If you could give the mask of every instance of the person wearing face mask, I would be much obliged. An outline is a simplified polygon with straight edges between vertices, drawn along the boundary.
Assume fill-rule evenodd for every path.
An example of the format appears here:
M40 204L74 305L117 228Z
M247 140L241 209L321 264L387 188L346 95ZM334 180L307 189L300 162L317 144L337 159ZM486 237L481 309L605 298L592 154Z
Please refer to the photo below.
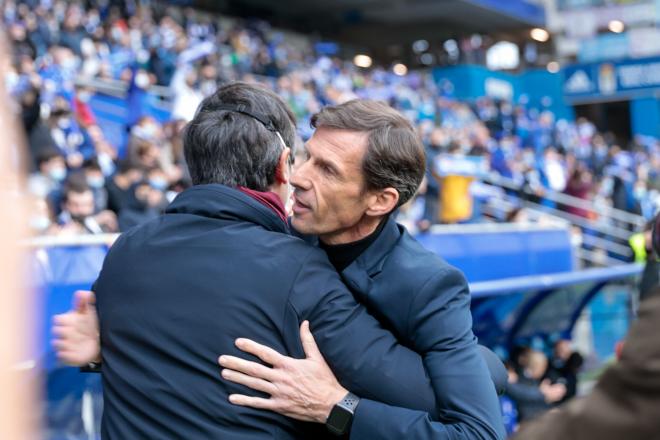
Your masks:
M146 173L146 178L132 186L132 190L129 196L129 200L126 208L121 211L118 220L120 230L125 231L135 226L142 224L159 216L163 211L167 204L167 200L165 194L168 184L163 172L158 168L153 168Z
M94 197L95 208L95 212L99 212L104 210L107 208L108 200L108 194L105 188L105 178L101 168L96 158L92 158L85 161L82 168L87 183L91 189Z
M52 193L58 190L65 179L67 175L67 169L65 161L62 155L54 149L42 151L36 158L37 168L37 172L32 174L29 178L28 183L28 188L30 193L38 197L43 198L49 197Z
M94 153L94 147L85 131L81 129L68 105L61 97L56 109L51 112L50 119L50 133L57 147L66 160L68 167L72 169L79 169L86 158L91 157Z
M141 169L128 159L119 162L115 174L110 178L106 180L106 188L108 195L108 201L107 208L116 214L119 215L122 210L127 207L132 199L132 189L133 185L142 180L144 175L143 170Z
M182 73L174 77L172 87L175 94L172 115L173 119L182 119L188 121L192 120L198 107L204 97L197 87L197 74L193 71L189 71L184 74Z
M96 124L96 119L89 103L92 97L92 92L88 89L84 87L76 87L76 93L73 102L73 110L76 116L76 118L83 127L88 127Z
M32 203L31 216L30 214L28 225L31 233L38 235L49 235L57 232L57 226L53 224L51 213L46 200L42 198L35 198Z

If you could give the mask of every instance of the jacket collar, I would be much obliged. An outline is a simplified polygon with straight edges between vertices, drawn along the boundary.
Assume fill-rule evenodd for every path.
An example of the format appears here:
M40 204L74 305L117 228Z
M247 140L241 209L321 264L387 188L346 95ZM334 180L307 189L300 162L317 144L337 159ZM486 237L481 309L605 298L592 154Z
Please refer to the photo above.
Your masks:
M380 273L392 248L396 245L403 234L393 216L390 216L377 239L352 263L341 273L342 278L356 291L365 295L370 289L371 278Z
M270 231L288 233L288 226L273 211L239 190L221 184L208 184L204 185L196 185L180 193L166 209L165 214L172 214L183 213L224 220L250 222L261 226Z

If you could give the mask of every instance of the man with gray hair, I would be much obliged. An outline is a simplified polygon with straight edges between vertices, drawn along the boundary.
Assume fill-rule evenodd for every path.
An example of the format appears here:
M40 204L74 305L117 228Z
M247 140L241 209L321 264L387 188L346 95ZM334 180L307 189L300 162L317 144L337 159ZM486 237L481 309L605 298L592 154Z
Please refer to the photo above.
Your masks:
M149 410L134 414L136 404L124 403L120 416L104 416L104 420L131 420L136 433L174 433L185 438L230 435L234 438L264 438L276 431L283 439L311 436L315 427L251 408L268 408L299 420L322 422L335 434L351 433L354 438L470 438L497 439L503 436L496 393L470 327L469 294L463 275L420 246L390 218L391 212L413 195L424 174L424 151L408 120L381 102L359 101L325 109L313 119L317 131L306 145L306 159L290 178L287 163L293 139L291 118L280 117L282 102L269 92L239 100L227 92L252 86L238 85L222 87L214 97L206 99L185 133L186 155L195 187L179 195L161 219L129 232L111 250L96 287L101 335L106 400L112 402L147 400ZM59 318L59 353L73 364L88 360L88 354L79 355L66 332L76 314ZM295 188L292 224L299 232L316 235L317 248L287 234L284 211L289 179ZM213 351L223 355L223 376L233 382L214 383L207 363ZM130 279L125 276L138 261L147 261L147 272L164 279ZM298 381L306 401L299 405L285 394ZM404 345L416 351L404 348L354 301L353 294ZM261 358L267 364L241 359L237 347ZM158 430L144 414L158 414L167 430ZM270 399L245 395L244 385L270 395ZM253 104L265 100L276 100L276 110ZM122 438L132 438L130 431L114 431ZM350 292L340 282L335 271L339 271ZM154 309L146 316L143 310L154 303ZM122 381L121 393L111 387ZM301 321L302 345L297 330ZM329 255L331 266L319 247ZM142 380L126 382L137 375Z
M393 407L352 393L348 399L333 406L330 397L348 392L339 386L316 349L312 335L304 330L302 336L309 359L297 360L283 356L263 344L242 340L239 347L274 368L264 369L233 356L222 356L220 360L225 378L269 394L269 399L240 395L230 397L234 403L272 410L304 420L323 422L330 426L343 423L352 438L479 439L504 437L498 401L482 355L495 357L490 351L480 351L472 331L469 290L462 274L439 257L425 249L391 218L392 212L413 197L424 175L425 159L423 146L409 121L382 101L354 100L340 105L326 107L311 118L315 133L305 146L305 160L297 166L291 180L295 190L291 225L298 233L314 235L307 240L325 251L334 267L359 301L406 345L422 355L438 401L438 414ZM494 370L502 364L494 359Z

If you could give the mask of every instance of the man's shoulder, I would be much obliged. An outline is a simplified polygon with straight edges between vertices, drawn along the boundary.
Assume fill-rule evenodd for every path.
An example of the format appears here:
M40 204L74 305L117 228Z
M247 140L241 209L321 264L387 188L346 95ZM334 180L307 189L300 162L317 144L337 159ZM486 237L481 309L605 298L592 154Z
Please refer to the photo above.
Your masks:
M272 231L255 224L247 222L221 226L216 228L209 223L198 228L194 224L194 220L179 221L166 214L123 232L111 248L108 257L112 258L112 254L121 260L124 255L135 253L144 254L149 249L156 250L194 248L196 258L207 258L212 254L216 259L225 258L232 258L231 254L226 256L226 252L234 252L239 249L265 261L286 260L287 264L278 270L279 272L296 273L311 261L327 262L327 257L323 251L309 244L302 239L285 232Z
M443 276L451 276L462 275L461 271L455 267L451 265L443 258L439 255L427 249L413 237L404 229L400 238L390 252L386 264L385 269L389 271L396 271L400 275L409 275L410 282L426 283L430 278L434 277L441 281Z

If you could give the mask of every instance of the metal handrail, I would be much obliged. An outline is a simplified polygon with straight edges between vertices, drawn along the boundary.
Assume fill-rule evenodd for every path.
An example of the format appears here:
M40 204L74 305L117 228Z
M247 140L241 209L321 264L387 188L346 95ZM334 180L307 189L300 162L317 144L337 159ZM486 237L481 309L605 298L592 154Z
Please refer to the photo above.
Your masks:
M113 233L111 234L92 234L67 236L47 235L30 238L22 241L21 245L30 248L62 247L69 246L112 245L119 236L120 234Z
M624 228L609 225L605 225L592 221L586 219L580 216L563 211L557 208L542 205L528 200L523 200L518 198L516 199L523 201L528 206L534 207L541 211L546 212L569 221L574 224L582 227L592 229L623 240L628 240L632 232ZM504 196L511 199L512 197L510 194Z
M630 257L632 254L632 250L627 246L599 237L587 234L583 234L582 239L583 243L602 248L610 252L626 257ZM569 222L568 220L558 217L553 214L551 214L532 208L526 207L532 215L539 216L551 216L556 220ZM498 203L509 207L515 206L514 202L500 200ZM557 225L558 229L562 226ZM556 227L553 226L548 225L548 227Z
M612 258L607 255L600 255L592 251L586 249L581 247L577 250L579 254L578 257L583 260L588 261L596 265L603 265L603 263L609 267L621 266L627 263Z
M596 212L600 215L608 217L637 226L642 227L647 222L644 217L611 207L598 206L593 202L548 189L545 189L542 197L572 207ZM511 189L522 191L529 195L533 195L523 189L517 184L515 180L493 173L488 176L483 177L482 181Z
M643 271L643 265L637 264L628 264L610 268L594 268L577 271L542 275L533 275L489 281L485 281L470 283L470 288L473 297L494 296L514 293L518 293L525 290L543 290L554 289L572 285L580 282L601 281L607 281L617 279L623 279L637 276Z
M583 243L599 247L616 254L625 257L631 257L633 253L631 248L599 237L588 234L583 234L582 239Z
M599 255L583 247L583 245L593 245L602 249L607 252L612 253L628 258L632 255L631 249L616 242L587 234L583 234L582 239L582 244L578 246L579 258L588 262L600 265L605 263L611 266L621 265L622 261L608 257L607 255ZM507 211L514 207L519 206L517 203L507 199L490 200L490 203L483 208L485 212L498 210L503 211ZM525 201L526 205L525 208L531 215L539 217L542 216L551 217L553 221L570 223L570 221L555 214L534 207L528 206L533 203ZM598 231L598 227L589 226L590 229ZM565 214L561 210L559 214ZM512 195L508 198L514 198Z
M89 88L99 92L120 98L124 98L125 97L129 87L129 83L121 80L91 78L77 78L74 84ZM173 93L169 87L157 85L151 85L147 90L151 95L167 99L173 99Z

